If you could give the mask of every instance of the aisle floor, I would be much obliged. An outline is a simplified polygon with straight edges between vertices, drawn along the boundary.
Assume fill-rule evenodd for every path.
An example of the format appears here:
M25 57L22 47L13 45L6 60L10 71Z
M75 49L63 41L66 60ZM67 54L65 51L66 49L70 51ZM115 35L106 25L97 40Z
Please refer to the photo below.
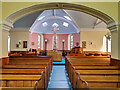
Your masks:
M53 65L53 69L50 80L48 87L48 90L55 88L62 88L63 89L64 87L65 90L68 89L66 90L71 90L71 88L70 83L65 70L65 65Z

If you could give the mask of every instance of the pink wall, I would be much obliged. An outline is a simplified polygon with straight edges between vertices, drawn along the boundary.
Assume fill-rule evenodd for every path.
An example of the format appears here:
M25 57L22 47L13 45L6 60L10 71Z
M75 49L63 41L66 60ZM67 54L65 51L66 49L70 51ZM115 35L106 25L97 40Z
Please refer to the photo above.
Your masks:
M63 47L62 42L62 40L65 40L64 47L65 50L69 49L68 48L68 34L58 34L58 50L62 50L62 45ZM53 43L52 45L53 41L53 34L45 34L43 35L44 37L44 41L46 40L47 38L47 50L53 50ZM45 41L43 45L43 49L45 49Z
M29 48L34 49L38 49L38 33L31 33L33 34L29 33ZM34 45L32 45L32 42L34 42Z
M45 49L45 41L47 38L47 50L52 50L52 42L53 42L52 38L53 34L44 34L43 37L44 38L43 43L44 41L43 46L44 51Z
M65 40L64 45L64 50L68 50L68 34L59 34L58 37L58 43L59 41L58 46L58 50L62 50L63 49L63 45L62 40Z
M79 43L79 47L80 45L80 34L76 33L71 34L73 35L73 47L75 47L77 42Z
M65 50L68 50L68 34L58 34L58 50L62 50L63 48L62 40L65 40L64 47ZM36 33L30 34L29 32L29 48L36 49L38 49L38 33ZM43 49L45 49L45 41L47 38L47 50L53 50L53 44L52 46L53 40L53 34L44 34L43 37L44 38L43 43ZM80 42L80 35L76 33L74 33L73 36L73 46L76 46L76 42ZM30 44L33 42L34 42L34 45Z

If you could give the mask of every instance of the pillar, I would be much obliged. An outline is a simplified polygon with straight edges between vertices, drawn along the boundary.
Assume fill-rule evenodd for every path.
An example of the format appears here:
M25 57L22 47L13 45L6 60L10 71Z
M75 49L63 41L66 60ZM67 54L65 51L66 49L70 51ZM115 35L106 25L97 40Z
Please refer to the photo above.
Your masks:
M2 28L0 32L1 35L0 36L1 37L0 42L1 42L0 46L2 50L0 51L1 55L1 60L2 66L3 66L9 63L8 50L8 38L9 32L12 27L12 24L6 21L7 22L4 22L0 25L2 25Z

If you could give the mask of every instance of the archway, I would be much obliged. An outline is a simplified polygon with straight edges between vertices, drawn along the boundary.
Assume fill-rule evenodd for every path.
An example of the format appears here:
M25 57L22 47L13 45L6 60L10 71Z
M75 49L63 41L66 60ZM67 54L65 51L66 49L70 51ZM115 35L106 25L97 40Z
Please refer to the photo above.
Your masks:
M13 26L12 24L17 20L25 16L26 15L36 12L40 10L56 9L66 9L78 11L86 13L95 17L98 18L106 23L108 27L107 28L112 31L115 30L117 30L117 26L115 20L106 14L102 12L92 8L81 5L68 3L60 3L54 2L56 3L47 3L35 5L25 8L15 12L15 13L12 14L7 17L6 18L4 22L3 25L4 23L7 24L12 27Z
M15 13L12 14L7 17L6 18L4 22L3 23L3 28L4 30L8 30L9 31L12 27L13 29L13 23L17 20L25 16L26 15L33 13L40 10L55 9L66 9L78 11L86 13L95 17L98 18L103 21L107 24L107 28L112 32L115 34L111 35L114 37L116 34L116 32L114 33L113 31L117 31L118 29L117 25L118 26L113 18L112 18L106 14L102 12L92 8L81 5L68 3L60 3L56 2L54 3L47 3L35 5L25 8L15 12ZM116 45L114 44L116 43L112 43L113 44L112 46ZM111 38L114 40L117 38ZM114 49L113 51L115 51Z

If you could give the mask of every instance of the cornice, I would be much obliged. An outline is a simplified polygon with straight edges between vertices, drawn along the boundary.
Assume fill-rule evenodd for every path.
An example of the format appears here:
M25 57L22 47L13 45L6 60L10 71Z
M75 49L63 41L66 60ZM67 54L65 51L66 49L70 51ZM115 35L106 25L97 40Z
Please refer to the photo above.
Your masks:
M107 27L111 32L118 31L118 27L120 26L120 21L119 23L113 22L114 23L109 23L107 26Z
M13 28L13 26L11 22L5 21L2 23L2 30L5 30L10 31L11 28Z

